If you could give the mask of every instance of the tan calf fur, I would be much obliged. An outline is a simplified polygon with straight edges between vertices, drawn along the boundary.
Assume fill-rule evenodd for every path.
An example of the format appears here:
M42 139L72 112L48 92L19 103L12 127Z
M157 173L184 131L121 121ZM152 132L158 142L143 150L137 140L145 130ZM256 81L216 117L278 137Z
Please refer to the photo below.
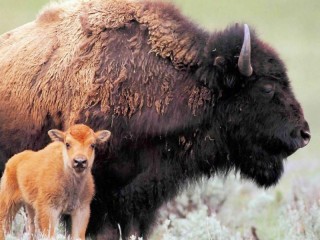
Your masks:
M27 211L28 217L28 230L33 238L36 230L49 237L53 237L55 228L61 214L70 214L72 219L72 239L85 239L85 234L90 214L90 203L94 194L94 183L91 170L94 159L94 152L95 144L105 142L109 139L111 133L106 130L95 132L90 128L85 125L79 124L71 127L65 132L57 130L51 130L47 133L54 142L49 144L43 149L37 152L27 150L15 155L7 162L4 174L1 180L0 191L0 240L4 240L4 234L10 230L11 223L20 207L24 205Z

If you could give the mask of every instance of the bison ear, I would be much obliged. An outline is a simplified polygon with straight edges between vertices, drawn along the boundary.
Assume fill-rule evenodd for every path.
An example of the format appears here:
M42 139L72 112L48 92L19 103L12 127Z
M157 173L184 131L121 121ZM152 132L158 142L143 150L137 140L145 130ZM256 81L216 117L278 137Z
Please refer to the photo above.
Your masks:
M107 130L100 130L102 131L97 131L95 134L97 138L97 142L99 143L103 143L109 140L110 136L111 136L111 132Z
M48 133L48 134L52 141L57 141L64 142L64 138L65 136L64 132L61 131L56 129L51 129L53 130L49 130Z
M222 56L217 56L214 60L214 66L221 67L225 64L225 58Z

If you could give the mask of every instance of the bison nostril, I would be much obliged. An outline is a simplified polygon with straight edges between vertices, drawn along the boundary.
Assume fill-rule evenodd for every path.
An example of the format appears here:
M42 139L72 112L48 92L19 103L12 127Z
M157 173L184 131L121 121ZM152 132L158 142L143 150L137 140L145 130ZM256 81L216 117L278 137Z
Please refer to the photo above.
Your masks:
M291 136L293 145L296 146L295 150L298 148L302 148L304 147L310 142L311 136L308 123L306 121L304 125L305 126L302 126L298 127L291 132L290 135Z
M304 146L306 146L309 142L311 138L311 135L309 131L307 130L301 130L300 132L301 138L302 136Z

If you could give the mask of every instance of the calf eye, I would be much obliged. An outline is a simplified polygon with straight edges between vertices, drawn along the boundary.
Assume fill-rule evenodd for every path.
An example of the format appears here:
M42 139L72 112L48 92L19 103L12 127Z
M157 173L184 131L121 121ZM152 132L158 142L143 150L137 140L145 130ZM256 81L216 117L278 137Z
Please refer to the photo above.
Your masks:
M71 145L68 143L65 144L67 149L70 149Z
M94 149L95 149L96 145L97 144L91 144L91 148Z

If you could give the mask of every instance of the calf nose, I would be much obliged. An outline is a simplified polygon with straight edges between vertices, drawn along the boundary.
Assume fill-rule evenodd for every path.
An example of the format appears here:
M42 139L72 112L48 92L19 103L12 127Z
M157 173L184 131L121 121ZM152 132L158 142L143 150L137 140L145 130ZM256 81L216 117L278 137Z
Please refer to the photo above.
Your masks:
M84 164L88 161L86 160L78 160L76 159L73 161L77 164Z
M85 167L87 163L87 159L85 158L76 158L72 161L74 161L74 167Z

